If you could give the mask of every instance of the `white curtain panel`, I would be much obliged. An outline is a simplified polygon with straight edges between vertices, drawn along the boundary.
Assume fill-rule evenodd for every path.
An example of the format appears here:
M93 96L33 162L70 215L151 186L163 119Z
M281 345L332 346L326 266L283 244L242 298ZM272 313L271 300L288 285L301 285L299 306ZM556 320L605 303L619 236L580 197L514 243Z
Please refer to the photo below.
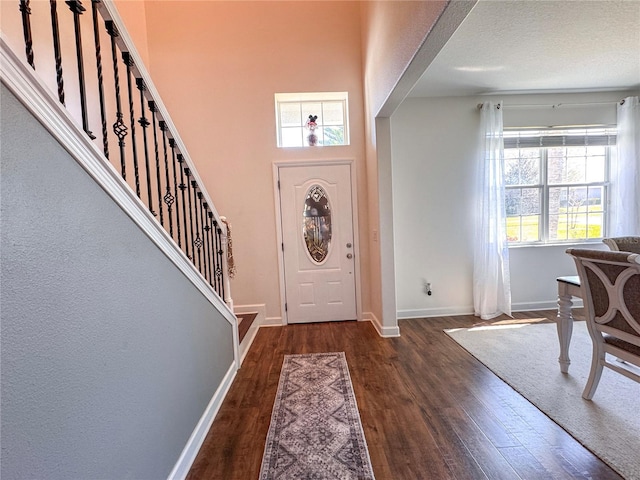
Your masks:
M611 164L611 192L609 236L613 237L633 235L640 235L640 105L638 96L626 97L617 108L617 158L613 158Z
M481 118L476 163L477 168L476 183L476 234L474 240L474 267L473 290L475 315L487 320L504 313L511 316L511 297L509 263L509 254L507 245L505 201L503 123L501 105L486 101L481 107Z

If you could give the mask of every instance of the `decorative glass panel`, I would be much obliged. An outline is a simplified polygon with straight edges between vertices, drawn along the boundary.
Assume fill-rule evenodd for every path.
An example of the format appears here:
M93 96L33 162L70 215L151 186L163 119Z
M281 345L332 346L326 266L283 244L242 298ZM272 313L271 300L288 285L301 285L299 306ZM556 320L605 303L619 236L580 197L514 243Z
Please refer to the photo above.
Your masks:
M332 231L331 220L331 208L326 193L322 187L318 185L313 185L309 190L305 199L303 215L303 235L307 249L313 261L318 264L322 263L328 255L331 242Z

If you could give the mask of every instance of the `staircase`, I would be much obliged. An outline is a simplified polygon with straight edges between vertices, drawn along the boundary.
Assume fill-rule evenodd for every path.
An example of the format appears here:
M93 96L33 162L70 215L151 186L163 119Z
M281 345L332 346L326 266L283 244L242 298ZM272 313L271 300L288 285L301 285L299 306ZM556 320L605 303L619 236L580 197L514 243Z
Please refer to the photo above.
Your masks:
M1 1L2 27L0 38L2 200L1 204L2 334L3 449L0 477L15 478L184 478L240 365L238 321L232 311L226 252L226 228L115 8L111 1Z

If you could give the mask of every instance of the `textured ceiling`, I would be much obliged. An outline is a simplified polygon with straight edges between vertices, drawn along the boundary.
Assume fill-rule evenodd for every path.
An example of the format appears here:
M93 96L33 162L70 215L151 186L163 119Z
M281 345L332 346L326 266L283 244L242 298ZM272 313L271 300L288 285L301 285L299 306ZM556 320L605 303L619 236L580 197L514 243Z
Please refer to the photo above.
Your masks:
M427 69L409 95L411 97L457 96L493 93L540 93L544 92L622 90L640 87L640 0L563 0L480 0Z

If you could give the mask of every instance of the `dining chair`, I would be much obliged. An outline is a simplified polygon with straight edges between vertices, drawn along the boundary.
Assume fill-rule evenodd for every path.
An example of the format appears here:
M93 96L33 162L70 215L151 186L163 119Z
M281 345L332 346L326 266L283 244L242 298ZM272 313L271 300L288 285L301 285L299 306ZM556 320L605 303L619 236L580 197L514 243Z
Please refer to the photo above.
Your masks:
M578 249L567 249L568 254L574 258L579 274L588 330L593 344L592 359L590 373L582 395L584 399L591 400L598 386L604 366L633 380L640 383L640 254L618 251L609 251ZM619 359L611 361L606 355L610 355Z
M625 251L640 254L640 236L624 236L622 237L616 237L604 238L603 241L609 248L612 251Z

